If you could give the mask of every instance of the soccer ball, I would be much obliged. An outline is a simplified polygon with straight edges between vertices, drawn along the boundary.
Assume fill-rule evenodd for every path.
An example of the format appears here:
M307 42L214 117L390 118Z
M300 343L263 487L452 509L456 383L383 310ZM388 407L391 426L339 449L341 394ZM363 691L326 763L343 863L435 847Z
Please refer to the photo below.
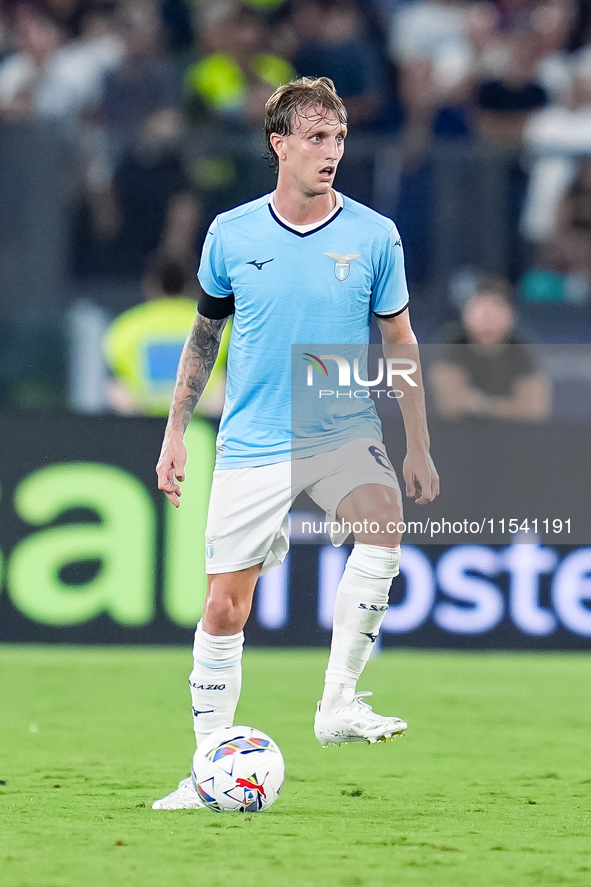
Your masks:
M278 747L268 735L251 727L243 726L218 729L201 743L193 758L192 775L193 784L201 799L208 808L216 812L234 812L247 813L264 811L272 805L281 791L285 776L284 760Z

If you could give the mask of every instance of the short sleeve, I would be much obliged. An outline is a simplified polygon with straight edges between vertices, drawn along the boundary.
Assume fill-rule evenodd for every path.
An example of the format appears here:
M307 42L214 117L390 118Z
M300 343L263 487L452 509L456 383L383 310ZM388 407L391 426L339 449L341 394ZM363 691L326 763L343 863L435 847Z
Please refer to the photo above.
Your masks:
M375 279L372 291L371 308L374 313L381 316L392 316L402 312L408 303L409 297L405 273L403 248L401 239L395 225L392 225L378 259Z
M209 295L216 298L226 298L232 295L232 288L228 276L223 254L223 247L217 218L216 218L207 233L203 246L200 264L197 276L204 291Z

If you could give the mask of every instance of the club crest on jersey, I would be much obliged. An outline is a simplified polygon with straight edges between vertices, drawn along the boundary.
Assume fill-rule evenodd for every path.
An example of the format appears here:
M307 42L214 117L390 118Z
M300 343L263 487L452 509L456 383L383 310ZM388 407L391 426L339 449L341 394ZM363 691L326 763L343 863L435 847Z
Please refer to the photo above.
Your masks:
M343 281L348 278L350 271L350 262L360 257L360 254L351 254L343 255L336 253L327 252L324 254L334 259L335 259L334 273L338 280Z

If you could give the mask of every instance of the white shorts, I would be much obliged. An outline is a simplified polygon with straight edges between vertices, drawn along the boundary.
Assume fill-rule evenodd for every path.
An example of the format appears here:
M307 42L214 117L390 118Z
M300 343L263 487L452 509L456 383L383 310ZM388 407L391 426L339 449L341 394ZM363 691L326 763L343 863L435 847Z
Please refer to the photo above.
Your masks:
M294 499L304 490L326 513L328 522L337 523L336 513L341 500L360 485L379 484L399 490L398 482L382 442L371 438L362 438L347 443L335 450L300 459L253 467L214 470L206 532L206 573L211 574L233 572L261 563L263 574L282 562L289 549L288 513ZM332 536L333 544L342 544L348 535L347 531Z

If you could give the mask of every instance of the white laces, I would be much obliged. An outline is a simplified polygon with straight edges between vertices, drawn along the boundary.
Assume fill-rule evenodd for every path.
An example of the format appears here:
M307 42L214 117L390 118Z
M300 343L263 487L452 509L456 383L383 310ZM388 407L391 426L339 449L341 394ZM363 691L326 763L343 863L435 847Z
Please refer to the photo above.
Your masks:
M344 700L346 705L356 704L361 705L371 710L373 708L367 703L362 701L364 697L368 697L374 694L370 691L363 691L355 693L351 688L345 687L342 692L342 697Z

